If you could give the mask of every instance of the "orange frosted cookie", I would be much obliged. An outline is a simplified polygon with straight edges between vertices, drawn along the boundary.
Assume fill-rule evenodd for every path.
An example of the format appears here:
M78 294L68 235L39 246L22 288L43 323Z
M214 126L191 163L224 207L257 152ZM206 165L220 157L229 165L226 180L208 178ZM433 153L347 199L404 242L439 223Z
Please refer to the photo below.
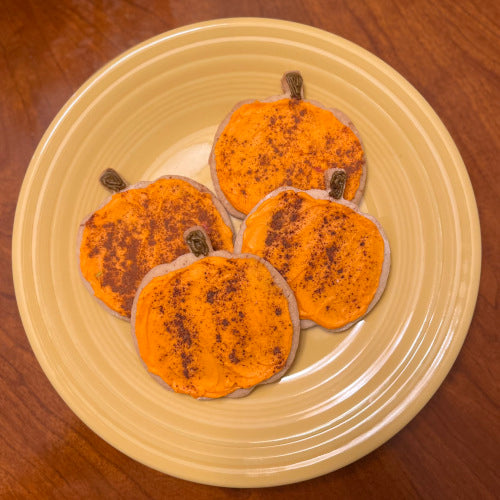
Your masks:
M197 257L192 253L181 256L172 263L155 267L144 279L139 288L133 305L132 326L139 353L149 372L161 383L174 391L187 394L195 398L241 397L249 393L256 385L275 381L282 377L293 361L300 331L300 323L294 297L286 282L268 263L253 255L235 254L223 251L214 252L209 247ZM201 228L195 228L188 234L206 238Z
M284 94L266 99L240 102L220 125L216 134L210 160L211 171L216 193L232 215L242 218L267 194L277 188L285 185L303 189L323 188L325 172L333 168L342 168L347 174L344 198L358 203L362 195L366 173L366 160L358 132L347 116L338 110L326 108L320 103L302 99L302 78L298 72L285 73L282 82Z
M390 266L390 254L388 242L379 223L371 216L359 212L356 206L344 200L334 200L325 191L317 190L304 191L291 188L279 188L262 200L245 219L235 240L235 251L253 253L269 261L284 277L295 294L303 328L316 324L333 331L339 331L349 327L364 316L376 303L384 290Z
M114 314L124 318L130 317L132 303L138 286L147 272L157 265L172 261L187 251L183 237L185 230L194 225L200 225L207 231L216 249L233 250L233 233L230 218L221 204L207 188L187 178L176 176L165 176L153 182L142 182L120 190L105 201L101 207L83 221L79 229L78 246L81 273L90 292Z

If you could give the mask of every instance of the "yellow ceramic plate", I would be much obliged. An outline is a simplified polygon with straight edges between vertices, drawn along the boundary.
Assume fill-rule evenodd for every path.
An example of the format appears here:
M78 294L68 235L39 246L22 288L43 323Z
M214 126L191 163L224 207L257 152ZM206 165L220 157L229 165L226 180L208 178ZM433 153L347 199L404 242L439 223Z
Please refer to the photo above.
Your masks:
M131 49L93 76L66 104L44 135L26 174L16 213L13 243L13 267L18 304L31 345L47 377L74 412L101 437L131 457L161 471L193 481L226 486L266 486L300 481L337 469L370 452L401 429L432 396L451 367L467 333L477 295L480 265L480 240L477 210L467 171L444 125L417 91L395 71L365 50L337 36L306 26L274 20L246 18L207 22L174 30ZM98 183L100 171L114 166L130 183L172 172L189 175L210 185L207 160L215 128L237 100L279 94L281 73L294 68L303 72L307 96L348 112L364 138L369 166L363 209L380 219L392 247L392 269L385 295L365 320L344 334L329 334L319 329L304 331L294 367L280 383L258 388L247 399L200 402L164 390L145 372L133 348L128 324L107 314L87 292L80 280L75 252L78 223L108 195Z

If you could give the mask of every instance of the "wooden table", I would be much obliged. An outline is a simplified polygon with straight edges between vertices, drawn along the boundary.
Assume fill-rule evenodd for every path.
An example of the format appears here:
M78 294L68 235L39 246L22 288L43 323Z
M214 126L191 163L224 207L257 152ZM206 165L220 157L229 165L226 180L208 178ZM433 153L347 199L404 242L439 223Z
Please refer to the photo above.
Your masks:
M492 498L500 495L498 301L498 248L499 172L500 4L494 0L405 0L325 1L276 0L245 2L230 0L137 0L133 1L35 0L3 0L0 11L0 167L1 193L0 202L0 309L0 498L9 498L323 498ZM293 485L260 490L225 489L191 483L156 472L121 454L88 429L61 400L39 367L28 342L16 306L11 269L11 236L17 197L28 163L43 133L64 102L98 68L128 48L156 34L197 21L236 16L256 16L286 19L315 26L349 39L379 56L403 75L422 93L447 126L466 163L477 200L481 220L483 252L481 285L475 315L461 353L441 388L410 424L380 448L354 464L320 478Z

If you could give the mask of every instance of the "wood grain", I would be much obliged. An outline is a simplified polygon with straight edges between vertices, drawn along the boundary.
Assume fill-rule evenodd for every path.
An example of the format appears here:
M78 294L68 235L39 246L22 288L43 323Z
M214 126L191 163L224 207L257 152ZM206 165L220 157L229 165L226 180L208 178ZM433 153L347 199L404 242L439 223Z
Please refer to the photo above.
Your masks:
M178 0L164 1L5 0L0 3L0 267L2 275L0 283L0 429L0 498L187 498L208 499L305 498L497 498L500 494L500 448L498 304L499 239L497 215L499 195L498 168L500 99L500 4L494 0L418 0L312 1L256 0ZM11 240L16 201L28 163L45 129L63 104L93 72L121 52L150 37L173 28L203 20L238 16L274 17L312 25L347 38L379 56L409 80L432 105L452 135L467 166L478 204L481 222L483 252L481 281L476 310L465 344L451 372L433 398L410 424L383 446L352 465L322 477L294 485L265 489L223 489L191 483L151 470L115 450L86 427L61 400L40 369L27 340L16 306L11 269Z

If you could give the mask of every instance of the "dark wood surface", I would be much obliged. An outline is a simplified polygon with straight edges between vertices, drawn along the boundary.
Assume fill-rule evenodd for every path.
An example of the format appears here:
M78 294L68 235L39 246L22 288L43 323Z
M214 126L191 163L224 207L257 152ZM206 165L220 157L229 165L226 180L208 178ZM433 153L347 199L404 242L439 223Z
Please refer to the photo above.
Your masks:
M0 264L0 498L243 498L500 498L498 281L500 110L500 3L495 0L371 0L360 1L206 0L3 0L0 4ZM233 16L256 16L286 19L318 27L351 40L385 60L413 84L437 112L452 135L467 166L479 207L483 250L481 283L476 309L465 344L451 372L433 398L405 428L383 446L350 466L316 479L292 485L266 489L227 489L195 484L156 472L118 452L87 428L61 400L41 370L31 350L17 310L11 273L11 240L16 201L27 166L41 136L63 104L93 72L126 49L154 35L192 22Z

